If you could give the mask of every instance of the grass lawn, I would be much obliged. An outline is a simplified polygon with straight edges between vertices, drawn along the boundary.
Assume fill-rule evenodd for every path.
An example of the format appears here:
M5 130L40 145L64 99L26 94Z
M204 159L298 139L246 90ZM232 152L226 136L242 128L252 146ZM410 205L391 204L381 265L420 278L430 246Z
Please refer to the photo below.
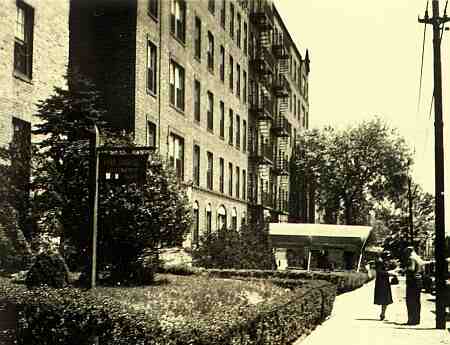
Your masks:
M110 297L133 308L159 315L160 320L169 322L193 319L209 321L237 318L253 311L259 303L268 302L273 299L285 296L288 300L290 291L276 286L266 280L257 280L249 281L213 278L205 276L179 276L167 274L158 274L155 286L133 287L99 287L95 290L96 294Z

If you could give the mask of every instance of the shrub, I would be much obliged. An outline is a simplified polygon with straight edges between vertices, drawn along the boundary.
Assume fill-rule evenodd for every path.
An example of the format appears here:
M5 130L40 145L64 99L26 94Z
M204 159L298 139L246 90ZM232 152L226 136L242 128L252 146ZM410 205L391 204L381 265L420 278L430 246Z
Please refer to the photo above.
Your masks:
M15 304L18 311L18 343L39 345L43 344L62 345L87 344L89 339L95 336L99 336L99 343L103 345L165 344L169 345L190 344L206 345L221 344L246 345L261 344L286 345L291 343L303 334L307 333L330 314L335 296L335 287L331 284L321 281L311 281L289 293L289 300L284 296L275 298L268 303L259 303L253 308L244 308L241 314L233 318L223 317L213 322L209 320L162 317L152 310L138 311L109 298L96 295L92 292L66 288L57 290L37 288L29 291L0 279L0 295L6 295Z
M62 257L58 254L45 252L40 254L36 257L35 261L28 272L25 281L26 286L30 288L43 286L47 286L55 288L62 288L68 284L69 280L69 273Z
M336 287L338 295L339 294L357 289L366 283L370 279L366 273L352 272L321 272L297 270L276 271L274 270L236 270L228 269L226 270L210 269L206 272L211 276L225 278L245 277L250 278L278 279L285 280L287 285L289 280L324 280L334 284Z
M193 252L193 260L196 266L208 268L229 269L229 268L242 269L273 269L275 264L275 259L270 246L268 236L268 222L261 222L253 225L243 225L239 231L231 229L222 229L216 232L207 233L200 240L200 245Z

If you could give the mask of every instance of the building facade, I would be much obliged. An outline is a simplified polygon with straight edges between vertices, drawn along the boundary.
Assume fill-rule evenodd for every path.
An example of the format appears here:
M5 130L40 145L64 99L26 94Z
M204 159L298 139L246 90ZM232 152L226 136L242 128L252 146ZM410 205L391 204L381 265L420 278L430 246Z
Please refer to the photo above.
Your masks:
M11 160L11 164L15 172L14 178L11 182L17 193L22 194L29 193L32 129L37 120L35 114L37 110L37 102L47 98L54 93L54 87L65 87L66 83L65 76L67 70L69 50L69 14L70 4L69 0L54 1L50 0L4 0L0 7L0 145L1 149L9 147L13 148L14 156ZM18 196L12 203L18 213L18 222L25 236L29 238L32 227L27 218L28 204Z
M67 70L69 49L69 14L70 4L69 0L54 1L50 0L7 0L2 2L0 10L0 145L5 146L23 137L31 140L31 126L37 121L34 117L37 108L35 103L52 95L54 87L63 87L67 84L64 78Z
M308 52L303 58L290 36L277 10L270 1L249 1L221 0L187 1L183 0L83 1L72 1L70 25L70 64L91 78L104 95L107 102L109 121L113 125L133 132L137 144L155 146L181 180L189 185L194 221L190 242L196 242L203 231L213 231L224 226L238 228L247 221L269 216L274 221L288 221L289 177L288 164L297 132L308 126L308 85L309 63Z
M214 231L224 226L238 229L244 223L270 216L272 221L288 221L289 175L288 163L297 132L308 126L308 85L309 63L308 52L303 59L274 5L269 1L204 0L200 1L174 0L71 0L8 0L0 9L0 83L0 143L4 145L25 138L29 144L37 102L51 95L55 86L65 87L65 76L68 66L89 77L104 96L109 125L133 133L137 146L154 146L176 173L181 181L188 185L194 218L193 228L189 241L196 243L202 231Z

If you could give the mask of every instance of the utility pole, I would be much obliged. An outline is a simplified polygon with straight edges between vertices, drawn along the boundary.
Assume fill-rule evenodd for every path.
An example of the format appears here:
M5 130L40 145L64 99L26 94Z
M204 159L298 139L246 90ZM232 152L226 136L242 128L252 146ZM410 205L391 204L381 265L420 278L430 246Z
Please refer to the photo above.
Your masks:
M433 14L431 19L426 11L424 19L419 19L419 23L431 24L433 27L433 44L434 66L435 127L435 227L435 248L436 270L436 329L445 329L446 324L444 300L445 278L447 270L444 254L445 246L444 195L444 161L443 138L443 126L442 115L443 111L442 100L442 89L441 50L440 45L441 41L440 34L441 26L450 20L445 13L443 17L439 17L439 0L432 0L432 6Z

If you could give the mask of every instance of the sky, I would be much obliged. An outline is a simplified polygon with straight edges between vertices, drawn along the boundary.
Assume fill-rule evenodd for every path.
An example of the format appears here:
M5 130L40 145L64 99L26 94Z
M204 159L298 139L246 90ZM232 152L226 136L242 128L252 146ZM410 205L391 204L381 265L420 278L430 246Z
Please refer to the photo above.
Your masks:
M433 68L432 27L428 25L426 32L421 99L418 111L419 89L424 24L418 23L418 17L424 16L427 0L347 0L343 1L329 0L273 0L300 52L304 55L308 48L311 62L309 80L310 126L320 128L326 125L343 128L377 116L384 120L404 137L414 153L413 179L426 191L434 194L434 111L429 115L433 91ZM444 33L441 47L442 53L444 128L444 137L450 129L446 125L450 112L450 30ZM446 211L447 225L450 218L450 198L446 197ZM450 195L450 172L445 177L446 193ZM444 157L450 156L450 146L444 143ZM446 1L440 0L441 15ZM429 15L432 15L430 0ZM446 158L446 172L449 165Z

